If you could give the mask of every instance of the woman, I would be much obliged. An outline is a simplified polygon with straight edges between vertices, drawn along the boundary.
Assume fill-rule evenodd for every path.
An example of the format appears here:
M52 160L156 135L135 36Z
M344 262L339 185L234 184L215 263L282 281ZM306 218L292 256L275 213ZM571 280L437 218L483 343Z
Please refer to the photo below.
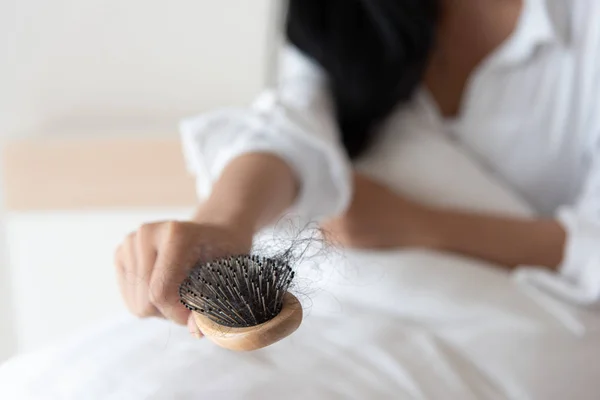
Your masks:
M524 265L546 268L554 273L556 294L581 306L600 303L600 3L595 0L353 0L291 0L287 24L288 46L278 87L264 93L250 110L227 110L183 122L184 147L192 169L208 184L199 188L207 197L190 221L147 224L125 239L116 256L122 292L130 311L141 317L160 316L188 326L193 334L200 336L186 309L178 304L177 288L192 258L215 255L214 248L222 252L249 252L253 235L290 209L326 223L327 229L347 246L366 248L418 247L448 251L480 258L511 268ZM408 114L429 119L439 130L470 150L480 163L508 183L539 212L534 220L444 210L414 202L376 182L352 172L352 162L368 154L384 126L388 129ZM142 282L125 278L132 273L144 278Z

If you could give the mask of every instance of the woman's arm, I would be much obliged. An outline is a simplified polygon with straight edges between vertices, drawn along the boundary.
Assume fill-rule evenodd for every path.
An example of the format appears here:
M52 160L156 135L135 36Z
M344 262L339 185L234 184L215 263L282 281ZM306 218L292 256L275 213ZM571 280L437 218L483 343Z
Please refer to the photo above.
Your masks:
M350 202L352 172L350 162L342 146L331 97L323 71L315 64L291 46L286 46L282 54L279 81L275 87L262 92L251 107L236 109L222 109L185 119L180 126L185 158L189 172L196 176L198 193L202 199L211 198L217 182L231 162L241 156L249 154L271 154L281 160L289 170L293 172L299 184L298 192L290 210L314 220L340 215ZM275 172L271 171L262 177L266 182L268 174Z
M213 186L211 196L197 209L192 221L203 223L234 225L239 229L253 234L274 221L294 202L298 193L298 182L291 168L281 159L275 155L258 153L249 153L235 159L229 163Z
M162 316L178 323L187 324L194 335L200 335L189 311L179 302L178 289L191 267L200 261L251 251L253 235L257 230L276 221L288 208L311 219L316 219L341 214L351 199L351 165L341 146L330 97L321 71L304 57L290 49L286 54L282 77L277 87L264 92L250 108L220 110L185 120L181 125L184 153L189 171L197 176L197 186L202 202L191 221L174 221L146 224L126 237L116 252L115 263L122 294L130 311L139 317Z
M553 270L557 270L563 259L563 254L566 241L566 232L559 223L553 220L534 219L530 220L477 214L463 212L429 209L425 216L431 220L427 223L433 231L432 235L437 239L436 247L441 250L462 254L490 261L511 268L524 265L543 267Z
M354 197L351 206L343 216L327 223L324 227L332 241L354 248L425 248L458 253L510 267L522 265L542 266L549 269L557 269L562 261L566 238L566 233L558 222L550 220L520 219L431 208L411 201L369 178L356 174L354 181Z

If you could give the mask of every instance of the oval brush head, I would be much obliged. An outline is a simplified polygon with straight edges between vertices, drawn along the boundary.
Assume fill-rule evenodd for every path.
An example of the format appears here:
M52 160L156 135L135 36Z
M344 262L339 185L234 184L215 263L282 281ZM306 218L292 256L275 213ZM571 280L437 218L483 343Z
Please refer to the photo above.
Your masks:
M194 313L195 321L204 335L220 346L233 350L242 351L255 350L272 344L286 337L298 328L302 319L302 309L297 299L287 292L295 276L291 267L280 260L247 255L226 258L198 265L192 269L189 275L181 285L179 291L181 302Z

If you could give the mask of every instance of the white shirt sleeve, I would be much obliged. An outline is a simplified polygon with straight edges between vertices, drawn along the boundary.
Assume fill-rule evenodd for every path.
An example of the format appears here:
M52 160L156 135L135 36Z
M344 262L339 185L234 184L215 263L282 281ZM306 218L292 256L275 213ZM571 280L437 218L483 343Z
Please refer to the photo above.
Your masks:
M600 304L600 136L593 145L593 154L590 171L581 194L576 204L572 207L564 207L559 210L558 217L568 233L568 240L565 252L565 257L559 273L569 282L574 290L571 294L571 299L580 304Z
M282 52L279 82L274 89L265 90L250 107L241 109L224 109L187 119L180 123L184 154L188 170L197 177L197 191L200 198L206 198L210 193L212 186L228 163L240 155L253 152L274 154L286 161L295 173L300 183L300 193L290 211L312 220L316 220L340 214L345 210L351 199L351 164L341 144L339 132L334 116L333 106L322 69L289 44Z
M557 218L567 233L567 241L562 262L557 273L553 273L537 268L523 267L516 274L518 280L526 284L535 286L576 306L595 307L600 306L600 131L598 137L592 145L590 168L585 183L577 201L574 205L561 207L557 213Z

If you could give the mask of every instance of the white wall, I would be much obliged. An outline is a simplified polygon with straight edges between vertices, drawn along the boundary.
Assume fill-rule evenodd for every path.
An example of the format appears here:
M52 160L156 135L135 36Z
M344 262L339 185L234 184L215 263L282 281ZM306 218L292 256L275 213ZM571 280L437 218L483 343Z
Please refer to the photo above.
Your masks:
M109 130L151 132L173 132L176 122L183 116L225 105L242 104L250 100L264 85L269 57L267 39L272 29L272 0L125 0L3 0L0 4L0 62L0 131L3 135L31 133L55 134L69 132L105 132Z
M13 354L17 348L17 339L13 316L15 312L13 305L11 278L9 271L9 263L5 241L4 220L0 219L0 362Z
M177 122L183 117L218 107L248 103L263 87L271 74L274 40L274 17L281 4L280 0L52 0L1 0L0 5L0 140L22 136L131 134L140 135L175 135ZM157 210L146 213L127 210L121 212L0 214L0 255L0 360L18 350L28 351L65 336L78 328L121 309L112 274L112 255L116 243L139 223L158 216L173 217L175 210ZM5 244L1 234L5 229L8 237Z
M165 210L139 211L53 212L10 213L7 218L8 246L11 250L10 257L15 318L13 323L18 341L18 352L29 352L63 339L75 332L97 322L125 311L118 289L113 261L115 249L125 236L145 222L169 219L183 219L191 215L191 210Z
M10 102L9 93L14 93L13 84L15 86L13 65L8 64L14 55L14 28L15 20L14 15L16 0L0 1L0 127L6 126ZM17 346L12 317L13 315L12 298L7 251L5 236L4 215L2 211L2 189L0 185L0 363L14 353ZM0 138L4 133L0 128ZM0 165L0 174L3 172Z

